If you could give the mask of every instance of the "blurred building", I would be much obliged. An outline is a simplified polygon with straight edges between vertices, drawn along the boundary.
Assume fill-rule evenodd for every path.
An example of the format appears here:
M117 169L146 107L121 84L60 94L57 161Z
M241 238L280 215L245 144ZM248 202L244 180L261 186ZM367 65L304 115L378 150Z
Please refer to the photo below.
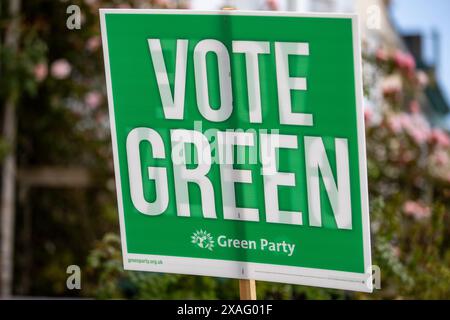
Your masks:
M440 40L439 35L435 31L433 34L433 56L432 63L426 62L423 51L423 36L420 34L410 34L402 36L407 47L416 60L417 66L418 69L423 71L428 75L429 83L425 90L426 97L429 102L429 107L426 111L432 123L436 126L445 128L448 131L450 131L449 123L445 123L445 119L450 115L450 106L446 100L441 87L437 79L437 69L439 66L439 52Z

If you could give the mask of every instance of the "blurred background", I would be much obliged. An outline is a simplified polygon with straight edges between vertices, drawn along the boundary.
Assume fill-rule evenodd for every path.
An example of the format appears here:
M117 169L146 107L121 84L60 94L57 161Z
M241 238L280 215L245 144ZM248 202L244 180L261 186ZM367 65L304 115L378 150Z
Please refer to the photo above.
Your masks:
M99 0L0 0L0 290L0 298L33 297L203 299L238 298L238 281L204 277L136 272L124 272L122 266L103 62L98 13L99 8L221 9L227 7L248 10L275 10L305 12L351 12L359 14L362 34L365 118L366 124L373 264L381 269L381 288L368 294L281 284L258 282L258 299L450 299L450 21L447 16L450 11L450 0L259 0L250 1L200 0L107 1ZM81 289L70 290L66 284L69 265L78 265L81 271Z

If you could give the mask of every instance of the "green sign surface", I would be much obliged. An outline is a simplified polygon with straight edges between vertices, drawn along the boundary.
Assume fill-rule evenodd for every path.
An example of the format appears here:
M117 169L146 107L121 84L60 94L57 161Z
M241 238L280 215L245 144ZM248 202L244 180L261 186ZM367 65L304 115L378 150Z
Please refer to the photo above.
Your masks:
M364 127L362 104L361 62L357 17L352 15L301 15L293 13L243 12L211 12L160 10L101 9L101 21L124 264L125 269L192 274L282 282L363 291L372 291Z

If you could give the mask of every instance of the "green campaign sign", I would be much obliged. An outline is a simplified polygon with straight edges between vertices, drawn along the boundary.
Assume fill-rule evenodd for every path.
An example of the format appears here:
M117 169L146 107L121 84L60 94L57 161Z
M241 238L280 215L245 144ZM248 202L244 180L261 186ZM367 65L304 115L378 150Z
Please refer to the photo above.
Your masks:
M124 264L126 269L251 279L366 291L372 291L365 143L362 102L361 62L357 17L352 15L300 15L295 13L170 11L107 9L100 11L109 105Z

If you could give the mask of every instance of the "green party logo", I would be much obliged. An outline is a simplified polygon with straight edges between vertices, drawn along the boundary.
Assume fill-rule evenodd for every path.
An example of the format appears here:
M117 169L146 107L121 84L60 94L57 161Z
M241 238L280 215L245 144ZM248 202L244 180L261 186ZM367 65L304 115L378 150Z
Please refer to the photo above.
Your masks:
M197 230L192 234L191 238L191 242L196 245L200 248L207 249L211 251L213 250L214 246L214 240L210 233L206 231L202 230Z

